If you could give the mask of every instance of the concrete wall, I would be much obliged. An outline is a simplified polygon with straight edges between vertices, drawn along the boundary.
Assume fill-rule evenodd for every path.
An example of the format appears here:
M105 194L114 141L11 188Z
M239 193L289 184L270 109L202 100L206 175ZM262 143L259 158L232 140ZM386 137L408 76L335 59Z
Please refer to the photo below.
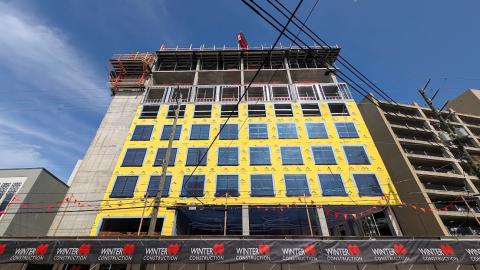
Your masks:
M429 203L428 199L421 196L422 192L420 187L421 185L420 181L410 166L406 156L401 149L401 146L391 130L387 125L387 121L383 114L377 106L369 101L364 99L358 106L363 118L390 175L402 202ZM400 207L396 206L392 208L404 236L439 236L447 233L440 224L442 222L432 213L420 213L408 207ZM412 196L412 194L418 194L418 196Z
M4 215L0 223L0 235L7 236L17 236L21 237L32 236L44 236L46 235L55 216L55 212L58 208L56 207L54 202L63 199L68 188L68 186L60 180L44 169L39 168L37 169L24 169L0 170L0 178L5 177L27 177L25 182L17 193L18 203L9 205L7 213L17 212L15 215ZM25 203L33 207L40 207L48 202L52 204L52 208L47 211L53 212L46 214L25 214L34 211L45 211L46 209L35 210L27 208L20 208L19 202Z
M73 195L78 201L97 201L102 200L104 194L109 180L112 174L135 113L142 98L144 92L118 92L112 99L111 103L98 129L96 134L87 151L74 177L70 188L66 197ZM83 211L85 212L67 213L59 213L56 217L50 229L48 235L67 236L84 236L88 235L93 224L97 211ZM62 207L64 209L80 209L64 201ZM98 207L91 207L93 208L85 207L79 208L85 210L90 209L94 210ZM92 202L91 205L99 205L99 202Z
M470 89L454 99L448 102L447 107L452 109L459 113L468 114L472 114L480 117L480 90Z

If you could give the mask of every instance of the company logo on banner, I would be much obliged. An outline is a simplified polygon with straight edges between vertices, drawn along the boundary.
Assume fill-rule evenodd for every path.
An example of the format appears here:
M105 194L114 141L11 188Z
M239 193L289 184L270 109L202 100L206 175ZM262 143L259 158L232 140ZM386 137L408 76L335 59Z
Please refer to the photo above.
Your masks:
M53 258L54 261L86 261L90 252L91 248L91 244L83 243L78 247L60 247L56 249L55 254Z
M438 248L418 248L419 253L421 254L422 258L425 262L437 262L454 261L458 261L459 259L456 255L456 253L451 244L440 244Z
M336 248L338 247L332 248L326 248L325 251L327 256L327 260L333 262L361 262L363 261L363 257L361 257L361 251L360 247L356 244L349 244L344 248Z
M146 261L178 261L178 254L180 250L180 244L178 243L170 243L165 247L149 247L145 248L145 255L143 256L143 260Z
M40 243L42 244L39 244L35 247L22 248L22 247L14 249L14 254L8 259L11 261L30 261L28 262L37 261L43 261L45 258L45 254L48 252L49 244L45 243ZM4 252L6 247L5 245L3 252Z
M296 248L282 248L282 260L285 261L314 261L318 259L317 256L317 249L315 244L306 244L302 247Z
M236 255L235 256L235 260L240 261L270 261L271 259L270 254L271 252L270 245L265 243L261 243L256 247L241 247L235 248Z
M467 253L470 258L472 262L480 262L480 248L465 248L466 253Z
M191 247L190 250L189 260L192 261L219 261L224 260L224 254L225 248L223 243L215 243L210 247Z
M135 251L135 245L131 243L126 243L121 247L115 247L101 248L100 250L100 254L98 257L98 261L109 261L113 262L118 261L131 261L133 257L133 255Z
M374 260L380 262L399 262L406 261L409 259L408 255L408 251L404 244L398 243L394 243L392 247L380 248L371 248L371 251L374 257Z

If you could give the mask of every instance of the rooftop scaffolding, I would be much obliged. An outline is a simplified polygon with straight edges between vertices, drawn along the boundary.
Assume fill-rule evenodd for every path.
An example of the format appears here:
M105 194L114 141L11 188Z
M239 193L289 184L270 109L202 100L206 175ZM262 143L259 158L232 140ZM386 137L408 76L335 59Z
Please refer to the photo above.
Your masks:
M138 53L124 54L117 54L112 57L109 61L111 65L110 78L109 82L112 91L119 88L131 88L144 87L144 83L146 78L151 72L151 67L155 61L153 53L144 53L136 52Z

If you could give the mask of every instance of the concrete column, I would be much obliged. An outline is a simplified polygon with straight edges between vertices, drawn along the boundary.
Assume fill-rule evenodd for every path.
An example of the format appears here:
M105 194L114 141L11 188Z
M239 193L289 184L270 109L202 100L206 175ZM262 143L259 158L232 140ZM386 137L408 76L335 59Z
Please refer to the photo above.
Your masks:
M244 73L244 64L243 57L241 57L240 60L240 65L241 79L240 96L242 96L244 92L245 86L244 87L245 82Z
M388 217L388 221L389 220L393 230L396 236L403 236L403 234L398 223L394 214L391 208L389 207L388 206L385 212Z
M297 99L297 95L296 90L293 85L293 82L291 76L289 65L287 59L288 58L283 58L286 71L287 75L288 82L288 86L290 90L291 98L292 96L292 101L294 101L294 103Z
M191 91L190 100L191 102L195 102L195 98L198 86L198 81L200 66L200 59L197 59L196 67L194 76L193 85Z
M329 229L328 231L328 226L325 215L323 207L321 208L316 208L322 234L322 236L330 236Z
M242 205L242 235L250 235L249 228L249 210L248 205Z

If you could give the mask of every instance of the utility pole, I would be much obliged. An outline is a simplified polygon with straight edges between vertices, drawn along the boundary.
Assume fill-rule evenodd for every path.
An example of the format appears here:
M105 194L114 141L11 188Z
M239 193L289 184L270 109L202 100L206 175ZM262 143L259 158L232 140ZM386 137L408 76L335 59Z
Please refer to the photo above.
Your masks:
M456 145L462 155L462 159L465 159L470 170L474 172L476 176L480 179L480 169L473 158L464 147L463 143L455 131L455 129L441 114L435 107L431 98L426 95L425 90L431 80L429 79L423 88L419 90L419 92L427 104L433 112L435 118L439 120L441 128L446 132L447 132L450 137L452 142Z
M149 226L148 233L149 236L153 236L155 232L155 228L157 223L157 218L159 210L161 199L162 194L164 187L170 156L176 129L177 122L179 115L180 107L179 97L180 93L178 85L175 93L174 93L177 106L175 110L175 117L173 121L171 132L170 131L168 146L166 151L165 158L162 163L162 172L159 183L159 186L156 193Z

